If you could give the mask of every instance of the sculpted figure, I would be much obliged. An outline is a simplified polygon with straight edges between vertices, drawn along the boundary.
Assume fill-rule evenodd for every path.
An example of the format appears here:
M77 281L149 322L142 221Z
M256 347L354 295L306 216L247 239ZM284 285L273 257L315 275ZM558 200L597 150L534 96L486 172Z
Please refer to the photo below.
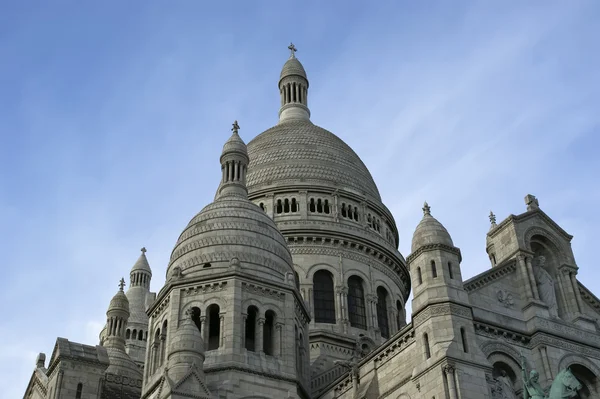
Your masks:
M538 265L534 267L536 281L537 281L539 293L542 301L548 305L551 317L558 317L558 308L555 289L554 280L544 267L545 257L541 256L538 259Z
M506 372L507 371L501 370L501 375L497 377L497 380L500 381L502 388L502 394L504 399L517 399L517 398L512 382Z
M539 373L535 370L531 370L528 378L527 378L525 358L522 355L522 373L524 390L523 391L523 399L561 399L574 398L578 396L577 391L581 389L582 385L572 373L569 368L563 370L558 374L549 388L543 389L539 383Z
M539 373L535 370L531 370L529 377L528 379L523 371L525 381L524 382L524 399L546 399L547 397L546 395L549 389L543 389L539 383Z

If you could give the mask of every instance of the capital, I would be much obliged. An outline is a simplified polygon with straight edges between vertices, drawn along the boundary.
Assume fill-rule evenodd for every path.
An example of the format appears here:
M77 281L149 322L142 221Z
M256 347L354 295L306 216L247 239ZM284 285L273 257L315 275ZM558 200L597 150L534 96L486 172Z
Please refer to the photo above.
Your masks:
M450 375L455 373L455 367L452 365L448 364L444 366L443 365L443 370L446 374Z

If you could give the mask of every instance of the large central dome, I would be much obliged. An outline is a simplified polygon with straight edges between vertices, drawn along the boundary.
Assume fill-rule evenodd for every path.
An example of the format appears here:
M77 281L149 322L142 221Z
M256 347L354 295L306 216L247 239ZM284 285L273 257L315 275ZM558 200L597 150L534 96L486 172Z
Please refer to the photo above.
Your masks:
M343 141L332 133L314 124L309 119L292 119L283 121L259 135L248 144L248 153L250 160L247 182L248 190L254 193L275 187L296 186L337 188L368 196L380 202L380 195L369 171L355 152Z

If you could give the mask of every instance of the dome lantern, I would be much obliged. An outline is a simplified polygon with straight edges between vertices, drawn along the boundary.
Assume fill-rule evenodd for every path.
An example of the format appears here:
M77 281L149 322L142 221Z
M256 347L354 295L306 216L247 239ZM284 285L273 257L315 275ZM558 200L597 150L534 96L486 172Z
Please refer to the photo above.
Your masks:
M303 66L295 56L296 48L292 42L288 48L291 53L289 58L284 65L280 74L279 87L281 98L281 107L279 113L279 119L280 123L287 120L309 120L310 116L310 111L307 103L307 99L309 83Z
M413 235L411 250L413 252L424 246L432 244L443 244L450 247L454 247L452 239L445 227L436 219L431 214L431 209L427 202L424 203L423 211L424 215L421 221L418 225Z
M222 179L216 194L215 200L228 196L235 196L247 199L246 177L249 160L246 145L239 136L238 132L240 128L236 119L232 126L232 134L223 147L222 154L220 158L222 173Z

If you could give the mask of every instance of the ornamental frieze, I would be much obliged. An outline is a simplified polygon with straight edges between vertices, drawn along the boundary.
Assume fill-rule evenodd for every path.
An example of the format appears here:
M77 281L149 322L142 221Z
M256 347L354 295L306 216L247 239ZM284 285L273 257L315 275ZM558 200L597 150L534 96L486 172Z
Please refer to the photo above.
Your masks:
M226 288L227 281L222 281L220 282L214 282L206 284L183 288L180 290L183 297L200 294L212 293L222 291Z
M163 300L154 310L150 316L150 317L155 318L159 317L163 312L166 308L170 301L170 296L166 296Z
M242 290L252 294L266 297L270 298L274 298L278 300L285 300L285 293L269 288L263 287L252 283L242 282Z
M418 326L430 318L435 316L446 315L455 315L471 319L472 317L472 312L470 308L452 303L440 303L442 304L431 305L416 315L414 319L413 324L416 328Z

